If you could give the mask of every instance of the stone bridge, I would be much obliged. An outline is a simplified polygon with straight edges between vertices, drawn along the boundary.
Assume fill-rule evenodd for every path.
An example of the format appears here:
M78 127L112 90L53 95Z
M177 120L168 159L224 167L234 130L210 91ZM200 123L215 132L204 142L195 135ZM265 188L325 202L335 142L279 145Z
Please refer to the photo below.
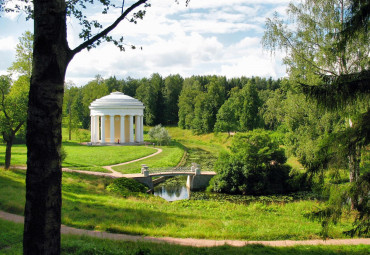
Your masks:
M154 185L152 177L177 176L184 175L188 176L186 186L192 191L200 190L207 187L211 178L217 174L212 171L201 171L200 165L193 163L191 167L166 168L154 169L149 169L149 167L145 165L142 165L141 174L137 174L131 177L132 178L146 185L151 189L153 189Z

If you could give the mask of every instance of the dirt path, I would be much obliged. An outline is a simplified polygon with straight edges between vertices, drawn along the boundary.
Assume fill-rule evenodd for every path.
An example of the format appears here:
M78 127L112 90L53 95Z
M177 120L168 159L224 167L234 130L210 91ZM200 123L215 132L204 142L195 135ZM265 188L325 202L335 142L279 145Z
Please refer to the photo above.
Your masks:
M370 245L370 239L362 238L364 239L334 239L325 241L321 240L313 240L293 241L289 240L275 241L250 241L228 240L216 240L198 239L188 238L184 239L180 238L164 237L152 237L111 233L98 231L79 229L62 225L61 228L61 233L64 234L81 235L105 239L129 241L139 241L174 244L178 245L200 247L210 247L226 245L239 247L252 244L259 244L267 246L274 246L276 247L302 245L357 245L361 244ZM24 217L2 211L0 211L0 218L9 221L20 223L24 223Z

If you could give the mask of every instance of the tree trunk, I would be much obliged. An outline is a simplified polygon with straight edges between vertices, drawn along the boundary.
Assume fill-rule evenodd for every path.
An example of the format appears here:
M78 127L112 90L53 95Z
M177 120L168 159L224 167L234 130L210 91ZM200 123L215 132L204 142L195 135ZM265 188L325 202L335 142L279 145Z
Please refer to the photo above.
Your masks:
M27 157L26 194L25 217L23 247L24 254L60 254L61 196L61 137L62 105L64 89L64 81L66 69L71 58L66 39L66 8L64 0L34 0L34 43L32 76L30 86L27 126L27 146L28 150Z
M72 128L72 121L71 110L70 108L72 107L69 107L69 119L68 128L69 136L69 140L71 140Z
M350 183L354 183L354 182L358 181L358 180L360 173L360 166L361 150L360 146L356 145L354 145L350 147L350 149L348 158L349 160L349 169L350 179ZM351 199L351 209L353 210L357 208L358 204L357 198L353 197Z
M350 183L357 181L359 177L360 173L360 166L361 150L360 146L356 145L352 145L350 149L348 158L349 160Z
M5 163L5 169L9 169L11 162L11 151L13 143L14 137L14 135L10 135L6 141L6 146Z

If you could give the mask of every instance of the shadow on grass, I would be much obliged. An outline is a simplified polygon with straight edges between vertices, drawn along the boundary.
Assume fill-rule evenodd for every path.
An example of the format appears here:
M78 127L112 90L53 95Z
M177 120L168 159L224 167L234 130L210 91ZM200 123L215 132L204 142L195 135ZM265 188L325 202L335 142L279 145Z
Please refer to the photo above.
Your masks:
M179 230L186 225L182 222L194 220L192 216L180 213L174 213L160 212L155 210L155 206L149 204L145 204L148 208L134 208L130 207L130 203L135 204L135 201L125 201L119 202L115 205L108 205L105 203L98 200L101 199L105 199L103 194L99 199L99 195L90 196L87 194L82 194L76 195L69 192L63 192L63 218L70 222L63 222L70 226L87 229L91 229L106 230L107 232L128 234L135 235L149 235L150 229L166 231L167 227L171 228L175 227L179 229ZM138 204L138 206L142 207L143 204ZM117 200L122 199L117 196Z

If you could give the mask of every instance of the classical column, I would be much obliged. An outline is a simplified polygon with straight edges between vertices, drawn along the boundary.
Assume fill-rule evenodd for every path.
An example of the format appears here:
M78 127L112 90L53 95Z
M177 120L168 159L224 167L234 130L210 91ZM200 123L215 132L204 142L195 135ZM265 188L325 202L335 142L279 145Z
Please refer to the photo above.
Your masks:
M91 143L94 143L95 127L95 119L94 117L96 116L91 115L90 132L91 130Z
M115 131L114 126L114 115L110 115L110 143L114 143L114 134L115 136L114 131Z
M143 123L143 116L140 116L140 123L141 129L140 138L140 142L144 142L143 133L144 133L143 129L144 131L143 126L144 126Z
M104 144L105 142L105 116L103 116L105 115L101 116L101 143Z
M94 118L94 136L93 140L95 144L96 143L99 141L99 116L95 115Z
M133 129L133 115L129 115L129 135L130 133L129 137L129 141L130 143L134 142L134 139L133 134L134 136Z
M99 142L100 139L98 138L100 137L99 132L100 132L99 125L99 120L100 118L97 114L95 117L95 141L96 143Z
M140 116L136 115L135 116L135 140L136 142L140 142L140 122L139 120Z
M120 143L125 143L125 117L124 115L120 115Z

